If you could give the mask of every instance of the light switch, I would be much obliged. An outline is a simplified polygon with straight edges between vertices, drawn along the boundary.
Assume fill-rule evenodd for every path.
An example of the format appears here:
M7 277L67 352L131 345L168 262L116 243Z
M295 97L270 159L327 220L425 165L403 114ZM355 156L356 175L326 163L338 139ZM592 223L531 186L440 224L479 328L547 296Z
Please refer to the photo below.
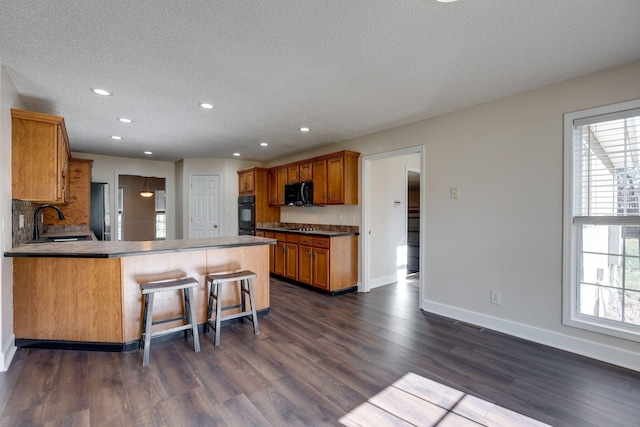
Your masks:
M459 188L457 187L451 187L451 199L459 199L460 195Z

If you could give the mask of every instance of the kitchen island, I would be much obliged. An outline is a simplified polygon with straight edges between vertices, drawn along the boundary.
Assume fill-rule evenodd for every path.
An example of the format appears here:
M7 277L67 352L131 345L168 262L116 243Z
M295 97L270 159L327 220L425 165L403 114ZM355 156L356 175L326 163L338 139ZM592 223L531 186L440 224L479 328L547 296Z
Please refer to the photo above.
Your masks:
M139 283L191 276L200 282L194 296L198 325L204 325L207 315L208 291L205 281L206 274L248 269L255 272L254 287L256 307L260 314L267 313L270 307L269 288L268 246L277 243L274 239L250 236L135 242L111 242L89 241L25 244L7 251L4 255L13 258L14 296L14 328L17 347L33 346L67 348L81 348L114 351L136 349L141 335L141 319L143 307ZM154 304L154 318L171 318L182 314L182 296L177 290L157 295ZM222 299L224 304L238 300L239 292L227 287ZM153 327L159 329L167 329L180 323L170 322Z

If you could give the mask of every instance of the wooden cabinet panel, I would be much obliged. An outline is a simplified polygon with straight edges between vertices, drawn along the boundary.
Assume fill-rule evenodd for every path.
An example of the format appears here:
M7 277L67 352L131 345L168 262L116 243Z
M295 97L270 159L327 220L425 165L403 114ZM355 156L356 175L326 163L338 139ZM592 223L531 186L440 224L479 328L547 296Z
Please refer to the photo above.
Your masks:
M275 237L278 241L274 250L274 268L273 273L281 276L285 276L285 256L286 242L286 238L284 233L275 233L274 237Z
M269 169L268 174L268 202L269 206L278 206L278 190L277 171L274 169Z
M313 163L311 162L307 162L305 163L301 163L299 166L299 178L301 182L307 181L311 181L313 178Z
M318 160L313 163L313 172L314 194L314 204L318 205L322 205L327 204L327 160Z
M276 245L269 245L269 271L270 273L274 273L275 255ZM265 232L264 231L263 236L269 238L275 238L275 233L273 232Z
M63 117L12 109L12 198L43 203L64 203L68 185L68 175L67 171L70 152L68 139Z
M65 220L59 220L57 214L52 210L48 209L43 211L44 215L44 223L47 225L62 225L85 226L89 227L90 219L90 201L91 179L91 171L93 160L83 159L70 159L69 164L69 188L67 202L64 206L60 206L65 216Z
M335 157L327 160L327 204L339 204L344 203L344 157Z
M255 171L251 170L243 171L238 172L239 176L239 195L252 195L255 191Z
M287 182L285 183L293 183L298 182L300 181L299 170L299 165L295 164L296 165L289 165L287 168Z
M285 256L286 257L285 264L285 277L294 280L298 280L298 245L295 243L286 243Z
M299 256L298 277L298 281L308 285L312 285L313 281L312 271L313 265L313 248L309 246L299 245Z
M277 206L284 206L284 186L287 182L288 172L286 167L278 168L276 173L277 177Z
M330 266L329 249L319 248L313 248L313 286L326 290L330 290Z

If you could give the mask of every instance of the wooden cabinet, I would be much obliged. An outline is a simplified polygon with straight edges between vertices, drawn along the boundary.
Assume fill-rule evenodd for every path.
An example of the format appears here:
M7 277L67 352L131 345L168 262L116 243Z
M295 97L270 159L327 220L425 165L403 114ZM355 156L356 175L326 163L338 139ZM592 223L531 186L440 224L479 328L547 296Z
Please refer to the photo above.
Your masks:
M309 181L313 180L313 162L308 161L310 162L301 163L299 167L299 177L301 182Z
M358 204L358 156L352 155L357 153L346 152L339 155L331 157L327 159L327 204Z
M328 237L302 233L277 233L273 235L278 241L273 254L273 259L270 259L274 266L272 273L298 282L303 284L325 290L332 293L351 288L357 285L358 261L357 236L352 235Z
M28 200L40 203L65 203L68 198L68 172L70 153L69 143L63 117L20 110L12 109L12 199Z
M320 288L325 290L329 290L330 265L329 260L329 250L330 242L329 238L307 237L300 237L299 252L299 258L298 281L305 284Z
M286 183L292 183L299 182L300 180L299 169L299 165L298 164L295 164L287 166L287 179Z
M317 160L318 161L313 162L313 178L314 188L313 203L316 205L323 205L327 204L327 159Z
M71 158L69 162L69 171L68 175L69 179L69 196L64 206L60 206L65 216L65 220L59 220L57 215L53 210L47 209L43 211L44 215L44 224L49 225L78 226L85 226L89 229L90 221L90 199L92 168L93 160L85 159L75 159Z
M272 206L284 206L284 186L288 183L313 180L314 186L314 196L313 204L317 205L336 204L358 204L358 163L359 153L348 151L339 152L317 157L299 162L277 167L271 169L269 189L270 193L269 202Z
M298 237L294 234L287 234L287 241L285 249L284 276L288 279L294 280L298 280Z
M239 177L239 195L252 195L255 191L255 170L248 170L244 171L238 171Z
M264 222L278 222L280 219L280 209L272 206L269 199L271 182L270 181L270 171L265 168L254 167L254 168L238 171L239 192L240 196L255 195L255 227Z
M286 239L286 235L283 233L275 233L275 237L277 241L274 252L274 258L273 262L274 264L274 268L273 273L280 276L285 277L285 263Z
M287 182L288 178L288 169L285 165L285 167L274 168L269 171L269 204L272 206L284 206L284 187Z

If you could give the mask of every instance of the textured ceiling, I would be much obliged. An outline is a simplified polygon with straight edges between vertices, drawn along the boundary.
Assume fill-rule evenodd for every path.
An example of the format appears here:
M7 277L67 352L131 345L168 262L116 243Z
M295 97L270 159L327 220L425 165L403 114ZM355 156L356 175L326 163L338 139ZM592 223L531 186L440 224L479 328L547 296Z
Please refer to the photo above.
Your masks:
M132 1L96 0L56 1L0 0L0 59L29 109L64 116L73 151L141 158L143 150L152 150L154 159L174 161L183 158L231 158L233 152L240 152L243 159L265 161L324 144L368 134L612 67L640 60L640 0L462 0L444 5L433 0L248 0ZM101 98L88 90L97 87L112 91L115 95ZM212 111L199 108L200 101L214 104ZM117 117L131 118L133 124L118 123ZM303 125L311 127L309 134L297 131ZM111 140L110 135L122 135L122 141ZM266 149L257 145L264 140L270 144Z

